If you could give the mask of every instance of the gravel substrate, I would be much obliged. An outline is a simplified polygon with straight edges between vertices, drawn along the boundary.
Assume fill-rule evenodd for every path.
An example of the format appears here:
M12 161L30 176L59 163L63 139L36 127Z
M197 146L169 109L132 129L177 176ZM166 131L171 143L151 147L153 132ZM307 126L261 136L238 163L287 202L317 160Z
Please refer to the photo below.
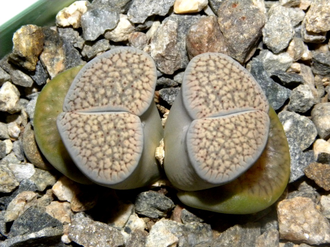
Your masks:
M27 25L20 28L14 35L12 52L0 60L0 246L146 246L150 247L185 246L211 247L222 246L330 246L330 240L330 123L330 44L329 40L330 22L330 2L326 0L281 0L277 1L225 0L161 0L157 1L133 0L96 0L92 1L77 1L68 8L61 11L56 18L56 26L46 27ZM288 140L291 159L291 169L290 180L286 190L278 201L270 207L258 213L246 215L234 215L209 212L188 207L181 203L176 195L177 190L165 179L147 188L131 190L114 190L96 185L83 185L71 180L52 168L39 151L34 138L34 111L38 96L44 85L61 72L73 67L84 64L100 54L118 46L131 46L142 50L149 54L156 63L158 77L154 100L164 123L173 102L180 91L184 71L190 59L199 54L207 52L220 52L229 55L248 69L264 91L270 104L279 116Z

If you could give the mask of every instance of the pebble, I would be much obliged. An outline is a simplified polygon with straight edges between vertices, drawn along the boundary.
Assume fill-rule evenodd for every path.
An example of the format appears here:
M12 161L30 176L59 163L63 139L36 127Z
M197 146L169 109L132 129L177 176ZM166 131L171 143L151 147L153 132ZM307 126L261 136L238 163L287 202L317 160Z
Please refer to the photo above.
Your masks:
M2 141L0 141L0 159L3 159L6 155L6 144Z
M4 83L0 89L0 111L8 112L8 113L12 114L20 111L20 107L18 102L20 97L20 93L16 87L16 86L11 83L11 82L8 81Z
M275 246L279 246L279 234L278 230L274 229L270 229L265 232L256 239L255 247L264 247Z
M282 6L289 7L299 7L299 6L301 2L301 0L279 0L279 2Z
M45 38L43 50L40 56L40 59L43 64L47 70L49 74L51 79L53 79L58 73L63 71L65 68L65 52L63 46L63 42L61 38L58 33L50 28L44 28L43 30Z
M294 30L293 26L289 17L288 17L282 14L284 13L274 12L279 14L272 14L262 30L263 36L263 41L267 46L273 53L278 53L282 51L287 48L295 33Z
M120 231L113 227L101 222L95 221L87 217L82 213L76 213L72 218L72 222L69 228L69 238L74 242L85 247L104 246L109 246L118 247L124 245L124 238Z
M274 71L271 76L272 79L276 82L285 87L290 88L295 88L305 82L303 77L301 75L294 73L290 73L283 71Z
M328 219L330 219L330 196L328 195L322 195L320 198L320 202L321 210L322 214Z
M0 192L3 193L9 193L13 191L18 187L19 183L16 179L13 173L10 168L6 165L4 164L0 164Z
M305 19L305 27L308 32L316 33L320 33L329 31L330 29L329 17L330 15L330 2L326 0L320 0L318 1L313 1L309 9L306 14Z
M290 199L298 197L305 197L311 199L314 203L318 203L320 199L320 195L315 188L310 185L305 181L303 181L303 182L299 184L297 190L293 191L288 194L286 199Z
M279 224L279 230L281 239L293 241L301 241L311 245L326 244L330 243L330 225L328 221L321 213L316 207L314 203L311 199L302 197L297 197L292 199L286 199L279 202L277 209Z
M4 218L5 222L11 222L15 220L20 216L29 208L36 202L38 196L37 193L30 191L24 191L20 193L9 203L5 212Z
M72 212L70 207L70 203L68 202L64 202L52 201L47 207L46 205L45 212L48 214L59 221L63 224L67 224L71 223Z
M278 114L278 116L283 126L283 128L288 139L293 139L298 145L302 151L303 151L310 147L311 145L314 141L317 135L317 131L315 126L313 122L308 118L306 117L293 112L285 111L283 111Z
M293 89L291 93L290 100L287 110L295 112L300 113L305 113L311 109L317 101L317 99L315 98L311 89L308 85L299 85L299 86Z
M192 222L194 223L181 224L174 221L169 220L165 219L161 219L154 224L151 229L147 238L145 247L164 246L179 246L179 244L183 246L199 246L200 244L204 244L210 246L212 237L212 231L210 225L202 223Z
M160 90L159 91L160 96L167 104L172 105L174 102L176 97L179 93L180 92L180 88L164 88Z
M262 61L257 58L253 58L251 62L249 64L250 68L250 72L252 75L260 85L263 90L265 93L269 103L273 108L275 110L276 110L280 109L289 98L291 94L291 90L282 86L274 81L265 70L264 63L263 65Z
M17 140L13 142L13 151L15 155L20 162L23 162L25 160L22 144L23 143L19 140Z
M82 56L86 57L89 60L93 58L99 53L101 53L110 49L111 46L110 45L109 41L105 39L101 39L90 45L89 44L85 44L82 51L81 52Z
M127 15L120 14L120 18L118 23L116 27L112 30L110 31L106 31L104 35L105 38L114 42L123 42L128 40L130 35L134 30L135 29L133 24L129 21Z
M61 176L58 181L53 185L52 190L52 191L57 198L61 201L64 201L71 202L74 195L79 193L79 188L77 184L75 182L64 176Z
M13 148L13 144L11 140L10 139L6 139L2 142L5 143L6 149L6 155L10 153L11 152Z
M47 80L49 79L47 71L45 69L40 60L38 60L35 71L31 74L30 75L33 80L38 86L42 86L42 85L46 84Z
M156 219L161 217L165 217L174 207L175 206L172 200L160 193L153 191L147 191L139 194L136 199L135 204L135 211L137 214L146 216L152 218Z
M292 65L293 61L292 57L286 52L282 52L278 54L275 54L268 50L264 50L260 52L260 54L255 58L260 60L263 64L266 71L268 75L272 75L274 72L283 71L287 71L290 67Z
M314 106L312 112L311 111L312 120L315 125L318 132L318 135L323 139L328 139L330 136L330 103L326 102L328 103L319 103Z
M124 227L124 231L130 233L128 232L140 231L144 231L144 229L147 229L147 226L144 220L137 215L137 214L134 213L130 215Z
M11 80L11 76L4 70L0 67L0 84L1 86L4 82L9 81Z
M21 132L20 125L16 122L11 122L7 124L8 128L8 133L10 138L17 140Z
M34 174L35 173L35 169L33 164L27 163L21 164L9 163L8 166L10 168L14 175L16 180L19 182L23 181L22 180L31 178Z
M313 54L312 61L312 70L314 74L319 75L325 76L329 74L330 72L330 53L329 51L325 52L321 51L315 51L311 54Z
M59 28L61 27L57 28L57 29L60 36L65 43L69 43L74 47L80 50L82 50L83 47L85 43L85 40L80 36L79 32L75 30L72 28Z
M328 191L330 190L330 165L328 164L324 164L313 162L315 163L312 163L304 170L305 174L309 179L314 180L316 184L325 190Z
M187 49L188 55L190 59L197 55L207 52L213 52L228 53L227 48L223 34L222 34L218 24L216 16L204 16L199 19L197 23L191 26L187 34Z
M326 34L325 32L317 33L312 33L307 31L306 28L306 24L304 20L301 27L301 34L303 39L305 43L321 43L325 41L326 39Z
M289 44L287 51L287 52L293 59L295 61L301 60L306 61L310 60L312 57L312 55L307 46L308 45L305 45L302 39L298 37L293 37L293 38Z
M26 25L23 26L15 32L12 39L13 43L13 48L12 52L9 56L10 60L24 69L31 71L35 71L37 63L39 59L39 56L43 49L44 36L43 32L41 28L35 25Z
M274 4L270 9L268 13L268 16L274 15L279 16L287 17L290 19L292 27L295 27L299 25L303 20L305 16L305 12L302 10L298 8L294 8L282 6L278 4Z
M44 191L46 188L54 185L56 181L56 179L55 175L52 174L47 171L36 168L35 167L35 172L33 176L29 179L32 183L34 183L37 188L38 191Z
M63 9L57 13L56 18L56 24L61 27L65 27L72 26L73 28L77 28L81 27L81 23L80 22L82 14L84 14L87 10L88 1L76 1L69 6Z
M322 139L317 139L314 143L313 148L314 154L316 161L321 163L330 164L330 143Z
M197 13L204 9L207 5L208 4L208 0L175 0L174 7L174 12L177 14L193 13Z
M256 5L252 2L248 0L243 0L239 2L235 0L229 0L222 3L219 8L217 13L218 17L218 21L220 29L224 36L227 44L228 45L229 55L241 63L243 63L249 60L253 54L256 48L256 45L262 33L262 29L266 22L266 16L264 12ZM240 34L244 33L244 35Z
M148 234L146 231L142 231L139 230L131 232L129 239L126 242L126 247L145 247L146 242L146 238Z
M8 139L9 137L7 125L8 124L0 122L0 138L1 140Z
M144 23L147 19L147 18L155 15L164 16L168 13L170 9L173 5L175 0L166 0L152 1L136 0L134 1L133 1L128 11L127 15L129 19L132 23Z
M128 41L130 45L130 46L134 47L138 49L144 50L148 42L148 38L146 34L142 32L132 32L129 36Z

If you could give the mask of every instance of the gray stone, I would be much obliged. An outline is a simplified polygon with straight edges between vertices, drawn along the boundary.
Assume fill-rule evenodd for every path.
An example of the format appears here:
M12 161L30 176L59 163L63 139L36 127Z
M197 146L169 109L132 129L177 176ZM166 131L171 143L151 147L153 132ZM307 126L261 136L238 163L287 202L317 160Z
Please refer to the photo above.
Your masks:
M299 114L287 111L283 111L278 114L278 115L281 122L284 130L288 139L293 139L298 145L302 151L306 150L314 141L317 135L317 130L315 126L311 120L304 116L300 115Z
M146 34L142 32L133 32L129 37L129 42L130 46L143 50L146 46L148 43L148 38Z
M320 0L316 1L313 1L309 9L306 14L305 18L306 30L309 32L315 33L319 33L326 32L330 30L330 24L329 20L330 12L330 2L326 0Z
M311 199L314 203L318 203L320 199L320 195L315 188L303 181L303 182L299 184L298 188L294 191L289 193L286 199L291 199L297 197L305 197Z
M22 142L19 140L17 140L13 142L13 151L18 160L22 162L23 160L24 162L25 156L24 158L24 153L22 145Z
M256 223L249 223L245 225L235 225L232 227L221 233L220 236L213 240L212 247L222 246L223 247L230 247L255 246L257 238L259 237L260 233L260 226Z
M5 139L9 139L8 128L7 129L7 124L0 122L0 138L1 140Z
M105 34L105 31L114 29L117 25L119 21L119 9L113 8L105 4L98 4L88 9L88 11L83 14L81 18L81 24L83 31L83 36L85 40L93 41L97 39L101 35Z
M162 73L172 75L177 69L182 69L186 67L189 61L186 49L186 35L190 26L197 22L200 17L191 15L172 15L165 19L152 37L150 43L149 48L149 52L151 56L155 61L157 67Z
M270 9L268 13L269 16L273 15L285 17L289 18L291 22L292 27L295 27L300 24L303 20L305 16L305 12L299 8L294 8L282 6L278 4L274 4Z
M3 193L9 193L16 189L17 188L19 184L10 168L5 164L1 164L0 167L0 192Z
M162 219L153 225L147 238L145 247L164 246L202 246L202 244L207 244L207 246L210 246L212 239L212 231L210 225L202 223L194 222L185 224L177 223L177 222L165 219Z
M29 179L30 177L34 175L35 171L34 165L29 163L17 164L13 163L9 163L8 166L12 171L17 181L20 182L25 179Z
M132 0L110 0L112 1L104 0L94 0L93 3L93 5L103 5L105 3L112 7L113 8L120 9L122 13L126 13L127 12L129 8L132 3Z
M167 104L172 105L174 102L176 97L179 93L180 92L180 88L164 88L160 90L159 91L160 96Z
M85 40L80 36L78 31L77 31L72 28L60 28L58 27L57 29L60 36L63 40L73 45L74 47L79 49L80 50L82 49L85 42Z
M136 230L137 231L130 232L129 239L127 241L125 246L128 247L145 247L146 241L146 237L147 239L148 233L146 231Z
M290 43L287 50L288 54L292 57L294 61L297 61L301 59L304 60L309 59L310 54L311 54L307 47L304 43L301 37L293 37L293 38Z
M160 193L153 191L147 191L140 193L137 197L135 203L135 212L138 214L146 216L152 218L158 218L166 216L169 212L169 211L173 209L175 205L174 205L173 201L164 195Z
M322 139L318 139L314 142L313 147L314 155L317 162L328 164L330 164L330 143Z
M184 208L185 209L182 209L180 217L182 222L182 223L186 224L187 223L194 222L198 222L200 223L204 221L204 220L200 218L191 212Z
M132 23L144 23L147 19L148 17L156 15L163 16L164 16L168 13L170 9L174 4L175 0L161 0L157 1L147 0L134 0L128 11L127 15L129 19Z
M18 102L19 100L20 94L18 90L15 85L14 85L10 82L8 81L4 83L0 89L0 111L8 112L8 113L12 114L17 112L20 111L20 107Z
M280 84L285 87L290 88L294 88L304 83L304 79L301 75L294 73L288 73L284 71L274 71L271 76L272 79L276 82Z
M40 60L37 63L35 71L31 72L30 75L34 82L39 86L46 84L46 82L49 77L47 72L43 66Z
M248 64L251 66L250 71L252 75L260 85L267 97L268 101L272 107L276 110L277 110L282 107L285 102L287 101L290 96L291 92L292 91L280 85L270 78L265 69L263 64L259 59L255 58L253 58L251 62Z
M256 242L255 247L265 247L274 246L274 247L279 245L279 234L278 230L274 229L272 229L265 232L256 239Z
M324 216L328 219L330 219L330 196L328 195L322 195L320 198L321 211Z
M209 5L215 14L216 13L217 13L220 6L225 0L209 0Z
M229 0L222 3L219 8L217 13L218 15L218 22L222 33L225 38L228 48L229 55L241 63L248 61L256 50L257 43L262 33L262 28L266 21L266 15L259 7L249 0L243 0L239 2L236 0ZM240 34L244 33L244 35Z
M292 199L286 199L280 202L279 201L277 212L278 212L279 226L279 230L281 239L286 240L304 242L308 244L316 245L323 244L330 244L330 225L328 221L320 212L317 208L315 203L311 199L303 197L297 197Z
M79 52L71 43L64 39L63 40L63 48L66 56L65 57L65 69L73 68L74 67L84 64L84 62Z
M104 246L111 246L115 247L124 245L124 238L120 231L113 227L107 225L107 224L95 221L87 217L82 213L77 213L72 217L72 222L69 227L69 238L76 243L85 247Z
M312 65L312 72L313 70L314 74L321 75L325 76L330 74L330 53L329 51L325 52L321 51L315 51L313 52Z
M20 125L18 122L12 122L8 123L8 133L11 138L15 140L17 140L18 139L21 132Z
M299 0L279 0L279 2L282 6L289 7L296 7L300 5L301 1Z
M301 27L301 35L304 41L304 42L309 43L323 43L326 39L326 32L316 33L310 32L306 30L306 24L304 20Z
M4 70L0 67L0 85L6 81L10 81L11 80L11 76Z
M0 142L0 159L3 159L6 155L6 146L5 142L1 141Z
M129 21L127 16L122 14L120 14L120 19L116 28L110 31L106 31L104 35L105 38L114 42L126 42L128 39L130 35L134 30L134 25Z
M282 51L287 48L290 42L294 35L294 29L292 24L290 18L284 15L280 14L281 15L272 14L269 18L267 22L262 30L263 36L263 41L270 50L275 53L278 53Z
M35 108L37 100L37 97L35 97L31 99L27 105L25 111L26 109L26 113L27 113L29 118L31 122L32 123L33 123ZM37 94L36 96L38 96Z
M293 111L299 113L304 113L311 109L315 104L316 104L317 100L314 96L312 91L308 85L299 85L299 86L293 89L291 93L290 100L288 107L288 111Z
M48 187L50 187L54 185L56 181L56 177L47 171L42 170L37 168L35 168L35 172L34 174L29 180L37 186L38 191L43 191Z
M109 41L105 39L100 39L102 40L99 40L94 43L89 44L91 43L86 42L83 49L81 53L87 60L89 60L93 58L99 53L106 51L110 49L110 45Z
M328 102L326 103L319 103L314 106L312 112L311 111L312 120L316 127L318 134L321 138L326 140L327 139L330 137L330 103Z
M260 60L263 64L266 71L268 75L272 75L274 72L283 71L287 71L288 67L289 69L293 62L293 59L288 53L284 52L281 53L276 55L271 52L267 50L262 50L259 55L259 56L255 57Z
M15 220L10 230L9 235L10 237L14 237L20 235L28 234L30 233L37 232L45 228L51 227L54 228L63 229L63 226L61 222L54 218L37 207L30 207L20 216Z
M180 84L174 80L170 78L165 77L161 77L157 79L156 85L159 86L172 87L177 86Z

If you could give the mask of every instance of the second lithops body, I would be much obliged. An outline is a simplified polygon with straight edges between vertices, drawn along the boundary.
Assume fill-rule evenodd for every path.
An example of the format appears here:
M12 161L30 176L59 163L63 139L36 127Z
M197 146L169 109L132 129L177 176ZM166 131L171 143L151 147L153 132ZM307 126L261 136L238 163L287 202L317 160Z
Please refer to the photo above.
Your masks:
M162 128L158 112L153 101L156 79L156 69L153 61L146 53L133 48L124 47L111 50L90 61L79 73L73 82L64 100L63 113L58 116L57 125L63 141L68 151L78 168L90 179L96 183L105 186L118 189L131 189L147 185L157 179L160 174L159 168L156 163L154 156L155 149L162 137Z

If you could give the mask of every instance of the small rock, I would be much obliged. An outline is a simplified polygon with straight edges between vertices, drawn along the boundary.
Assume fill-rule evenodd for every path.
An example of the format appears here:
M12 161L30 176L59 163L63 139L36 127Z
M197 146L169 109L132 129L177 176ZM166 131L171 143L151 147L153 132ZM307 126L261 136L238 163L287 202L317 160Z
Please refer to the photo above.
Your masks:
M53 185L52 190L55 196L61 201L66 201L71 202L71 201L75 194L78 194L80 190L79 189L78 185L75 182L64 176L63 176Z
M9 193L11 192L18 187L19 183L16 179L13 173L9 167L8 166L4 164L0 164L0 192L3 193Z
M300 5L301 1L299 0L279 0L279 2L282 6L289 7L296 7Z
M6 155L6 144L2 141L0 141L0 159L3 159Z
M282 51L288 47L289 43L293 37L294 35L294 29L292 24L290 18L282 14L276 15L277 14L272 14L262 30L263 36L263 41L270 50L275 53L278 53Z
M322 195L320 198L321 211L324 216L328 219L330 219L330 196L328 195Z
M80 50L82 49L85 43L85 40L80 36L79 32L71 28L57 28L59 34L62 39L68 43L69 43L74 47L79 49Z
M317 162L321 163L330 164L330 143L322 139L318 139L314 142L313 149L315 158Z
M135 210L137 214L139 214L152 218L157 218L166 216L169 211L173 209L175 205L174 205L173 201L164 195L157 192L151 191L147 191L139 194L136 199L135 204Z
M186 209L184 209L186 208L182 209L180 217L182 221L182 223L187 224L185 223L196 222L201 222L199 223L203 222L203 219L200 218Z
M28 115L31 122L33 122L35 109L36 104L37 100L37 97L33 97L35 98L32 98L29 102L26 107L26 112Z
M85 247L104 246L111 246L115 247L124 245L124 238L122 234L115 228L107 225L107 224L95 221L83 215L83 213L79 213L74 215L71 223L69 229L69 238L76 243Z
M147 227L145 221L139 217L134 213L132 214L131 214L126 223L125 228L124 226L124 231L128 233L136 231L145 231L143 230L148 228Z
M7 81L10 81L11 80L11 76L4 70L0 67L0 85L3 85L1 84Z
M144 23L147 19L148 17L156 15L163 16L165 16L173 5L175 0L165 0L153 1L135 0L130 7L127 14L130 21L134 23Z
M156 85L158 86L173 87L178 86L179 84L178 82L170 78L166 77L161 77L157 79Z
M30 75L30 76L37 85L40 86L46 84L47 81L49 77L48 78L48 74L41 62L40 59L37 63L35 71L31 72Z
M283 71L287 71L288 67L289 69L293 62L292 58L287 52L283 52L278 54L274 54L270 51L266 50L262 50L258 56L255 58L262 62L265 69L268 75L272 75L274 72Z
M306 176L311 179L315 181L316 184L325 190L328 191L330 190L330 165L328 164L315 163L317 162L313 163L311 163L304 171Z
M317 100L314 96L312 91L308 85L299 85L299 86L293 89L290 97L290 101L288 107L288 111L293 111L299 113L304 113L311 109L311 107L315 104Z
M56 177L47 171L36 168L35 169L35 173L29 180L37 186L38 191L44 191L48 186L52 186L54 185L56 181Z
M212 231L210 225L196 222L185 224L177 223L177 222L165 219L162 219L153 225L148 236L147 235L146 247L163 246L176 246L180 244L182 246L201 246L201 244L205 244L206 246L210 246L212 239Z
M285 87L291 88L295 88L301 84L305 83L304 82L304 80L302 76L298 74L294 73L289 73L282 71L276 71L272 73L271 78L276 82L284 86Z
M41 154L35 140L34 132L31 127L31 123L30 123L25 126L25 129L23 135L23 148L25 155L29 161L37 167L41 169L48 170L52 169L52 167L48 162Z
M256 239L255 247L264 247L275 246L279 246L279 234L278 230L274 229L272 229L265 232Z
M6 139L10 138L9 137L8 131L7 124L0 122L0 138L1 140ZM1 92L1 88L0 90Z
M306 60L305 61L312 58L311 56L311 52L308 49L307 45L305 45L302 39L298 37L293 37L293 38L289 44L287 51L288 54L292 57L294 61L302 60Z
M57 13L56 18L56 23L58 26L65 27L72 26L75 28L79 28L81 25L80 21L82 14L83 14L87 11L87 7L88 1L76 1L69 6L63 9Z
M316 206L311 199L302 197L295 197L297 198L282 200L284 201L279 202L277 209L278 214L279 226L280 238L284 240L299 241L314 245L330 243L330 225L327 219L317 210Z
M46 213L47 213L54 218L58 220L63 224L66 224L71 223L71 219L72 213L69 202L63 202L53 201L47 206L46 207Z
M148 42L148 38L146 34L142 32L132 32L129 37L128 41L129 41L130 46L134 47L138 49L144 50Z
M299 146L302 151L306 150L314 141L317 135L317 131L315 126L311 120L304 116L300 115L299 114L287 111L283 111L278 114L278 116L283 126L283 128L285 132L288 139L293 139Z
M167 104L172 105L174 102L176 97L179 93L180 92L180 88L164 88L160 90L159 91L160 96Z
M187 47L188 55L190 59L197 55L208 52L214 52L227 53L227 48L224 37L220 30L219 25L215 16L202 16L196 24L192 25L188 31L187 38Z
M8 133L11 138L17 140L21 132L21 130L19 124L16 122L11 122L7 124L8 128Z
M85 40L93 41L97 39L101 35L105 34L105 31L114 29L117 25L119 21L119 10L111 7L104 3L104 4L97 5L95 4L89 8L87 12L84 13L81 17L81 24L83 31L83 36Z
M44 48L40 56L40 59L47 70L52 80L58 73L63 71L65 68L65 62L66 56L65 51L63 47L63 42L61 38L58 33L50 28L44 28L43 30L45 39L44 44Z
M326 0L321 0L317 1L313 1L309 9L306 14L305 19L306 29L308 32L317 33L326 32L330 30L329 15L330 17L330 2Z
M328 139L330 136L330 103L320 103L315 105L311 113L313 123L314 123L318 132L319 136L323 139Z
M37 198L38 195L34 192L30 191L24 191L20 193L9 203L5 212L4 218L5 222L11 222L15 220L20 216L29 208L33 205L33 202L36 202Z
M12 171L17 181L20 182L25 179L29 179L30 178L34 175L35 171L33 164L27 163L21 164L17 164L9 163L8 166Z
M289 193L286 199L290 199L298 197L305 197L311 199L314 203L318 203L320 199L320 195L315 188L303 181L304 182L300 183L297 189L298 190L293 191Z
M313 51L312 65L312 69L314 74L326 76L327 75L329 75L330 71L330 53L329 51L325 52L321 51L315 51L314 53Z
M15 237L15 236L27 234L40 231L41 230L49 227L61 229L63 232L63 227L62 223L48 214L44 212L43 213L43 209L36 207L30 207L21 215L15 220L10 230L9 235L11 237Z
M101 39L92 44L86 43L81 53L81 54L89 60L95 57L99 53L109 50L111 46L110 45L109 41L105 39Z
M212 247L220 246L227 247L253 246L255 246L256 241L260 234L260 227L258 224L254 223L249 223L243 226L239 225L235 225L232 227L221 233L219 237L218 237L214 240L213 241Z
M270 78L266 71L265 72L264 64L257 58L253 58L251 62L248 64L251 66L250 71L252 75L260 85L263 90L265 93L269 103L272 107L276 110L280 109L290 96L291 92L292 91L280 85Z
M175 0L174 7L174 12L178 14L192 13L196 13L199 12L207 6L208 2L208 0Z
M17 88L10 82L8 81L4 83L0 89L0 111L4 111L9 113L12 114L17 112L20 111L20 107L18 103L20 95L20 94Z
M235 0L229 0L223 2L220 6L217 13L218 15L218 21L220 29L224 36L227 44L229 53L231 57L232 57L241 63L243 63L249 60L253 54L256 48L257 43L262 34L261 30L264 25L266 21L266 17L264 12L260 10L260 8L252 2L248 0L245 0L238 2ZM244 35L240 34L244 33Z
M145 231L137 230L132 232L131 231L129 238L126 242L126 247L145 247L146 241L146 237L147 239L148 233Z
M22 142L19 140L17 140L13 142L13 151L15 155L20 162L23 162L25 160L24 153L22 145Z
M5 144L6 148L6 154L8 154L12 151L13 147L12 141L9 139L7 139L2 142Z
M292 27L295 27L299 25L303 20L305 16L305 12L302 10L298 8L285 7L278 4L274 4L270 9L268 12L268 16L274 15L279 16L287 17L290 19Z
M39 59L39 56L43 49L44 35L41 28L35 25L25 25L16 31L13 36L13 50L9 57L11 61L25 69L32 71L36 70L36 65Z
M326 39L326 32L317 33L313 33L306 30L306 24L304 20L301 27L301 35L305 43L323 43Z
M214 13L218 13L217 12L220 6L224 1L225 0L209 0L209 5L211 9L212 9Z
M127 15L120 14L120 19L115 29L114 29L110 31L106 31L104 35L105 38L114 42L121 42L126 41L128 40L130 35L134 30L134 26L128 19Z

